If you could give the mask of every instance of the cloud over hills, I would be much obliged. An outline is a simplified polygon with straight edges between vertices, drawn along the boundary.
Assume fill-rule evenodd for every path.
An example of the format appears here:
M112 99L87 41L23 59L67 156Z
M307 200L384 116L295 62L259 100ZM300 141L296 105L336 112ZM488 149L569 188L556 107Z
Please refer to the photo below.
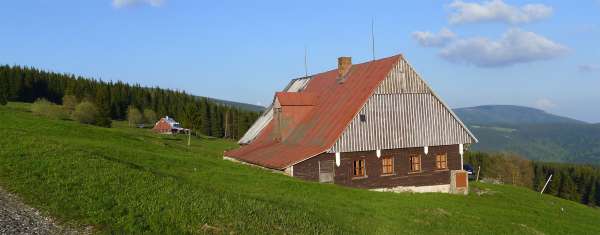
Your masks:
M522 63L553 59L565 55L570 50L564 46L536 33L527 31L511 26L497 39L492 39L480 36L460 37L449 29L445 27L436 34L429 31L416 31L412 33L412 37L420 46L439 48L438 56L450 62L473 65L480 67L502 67ZM491 22L503 22L511 25L536 21L550 16L553 11L552 7L541 4L528 4L521 6L508 5L501 0L494 0L477 3L473 2L469 3L457 0L448 5L452 11L448 18L449 25Z
M459 39L440 50L439 55L446 60L452 62L470 64L481 67L497 67L541 60L547 60L562 56L568 52L567 48L544 37L531 32L524 31L520 29L513 28L504 33L500 39L496 40L480 37Z

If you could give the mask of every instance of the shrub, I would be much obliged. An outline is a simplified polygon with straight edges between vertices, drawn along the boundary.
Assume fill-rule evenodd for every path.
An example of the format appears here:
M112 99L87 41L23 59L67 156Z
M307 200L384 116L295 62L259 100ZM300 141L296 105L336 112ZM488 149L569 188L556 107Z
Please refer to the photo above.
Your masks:
M75 108L77 105L77 99L75 96L71 95L65 95L62 100L62 105L64 110L70 115L74 112Z
M96 124L96 122L98 115L99 115L98 110L94 104L90 102L86 101L84 101L76 106L74 111L72 114L72 118L77 121L81 123L88 124Z
M135 125L143 123L143 117L139 109L132 105L131 105L128 107L127 114L128 121L130 126L133 125Z
M43 99L38 99L32 104L31 109L32 112L38 115L45 116L50 118L63 119L68 119L68 115L67 114L60 106L48 101L49 100Z
M154 124L157 120L158 119L156 114L153 110L149 109L144 109L144 116L145 122L150 124Z

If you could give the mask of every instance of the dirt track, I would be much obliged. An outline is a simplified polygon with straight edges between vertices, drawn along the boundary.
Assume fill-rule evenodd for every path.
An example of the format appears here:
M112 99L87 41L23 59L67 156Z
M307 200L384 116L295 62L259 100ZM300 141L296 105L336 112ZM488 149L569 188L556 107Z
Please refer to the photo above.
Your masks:
M22 203L20 199L14 195L6 191L0 187L0 234L4 235L5 234L78 234L77 230L65 229L53 222L51 218L43 216L38 210Z

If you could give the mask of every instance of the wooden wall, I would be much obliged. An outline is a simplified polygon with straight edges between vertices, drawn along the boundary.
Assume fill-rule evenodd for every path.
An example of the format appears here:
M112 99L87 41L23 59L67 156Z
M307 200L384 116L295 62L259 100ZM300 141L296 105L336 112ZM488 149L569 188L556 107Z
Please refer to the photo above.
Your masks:
M388 76L379 86L358 113L348 125L336 142L328 151L329 153L340 152L351 152L381 149L392 149L425 146L432 146L473 143L476 141L470 132L456 116L419 76L406 60L402 59L392 70ZM361 115L367 118L365 122L360 120Z
M394 159L394 174L390 175L382 176L382 158L377 158L375 151L341 153L341 163L339 167L334 167L334 183L346 186L362 188L385 188L399 186L418 186L450 184L450 170L456 170L460 169L460 158L458 145L447 145L445 146L430 146L428 154L425 155L422 147L401 149L386 150L382 150L381 156L392 156ZM335 154L329 153L325 153L294 165L294 177L314 181L318 181L319 177L319 161L335 159ZM366 159L366 177L360 178L353 178L352 173L354 161L360 159ZM421 154L422 170L420 173L411 173L410 169L409 154ZM448 163L448 170L436 170L435 155L439 153L447 153Z

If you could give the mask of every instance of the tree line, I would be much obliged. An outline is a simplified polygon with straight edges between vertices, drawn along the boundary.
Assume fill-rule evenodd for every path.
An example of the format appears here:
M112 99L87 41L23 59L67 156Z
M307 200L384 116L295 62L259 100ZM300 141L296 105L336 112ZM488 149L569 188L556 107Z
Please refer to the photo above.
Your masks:
M539 192L542 190L550 175L552 175L552 179L546 188L544 192L545 193L591 206L600 206L600 167L593 165L584 165L561 163L553 163L528 160L514 154L502 153L467 152L464 159L466 163L472 164L476 172L481 165L480 179L527 187Z
M238 139L245 133L258 117L259 113L217 103L207 98L194 96L181 91L158 88L144 87L138 84L132 85L120 81L110 82L61 73L50 72L28 67L0 65L0 104L4 104L8 101L23 102L33 102L39 99L43 99L56 104L62 105L65 97L74 97L76 103L87 102L94 104L97 110L99 119L96 124L102 126L110 127L112 120L127 120L128 111L135 109L141 112L153 112L160 117L168 115L174 117L183 127L192 129L195 133L222 138L229 138ZM145 120L152 124L158 120Z

